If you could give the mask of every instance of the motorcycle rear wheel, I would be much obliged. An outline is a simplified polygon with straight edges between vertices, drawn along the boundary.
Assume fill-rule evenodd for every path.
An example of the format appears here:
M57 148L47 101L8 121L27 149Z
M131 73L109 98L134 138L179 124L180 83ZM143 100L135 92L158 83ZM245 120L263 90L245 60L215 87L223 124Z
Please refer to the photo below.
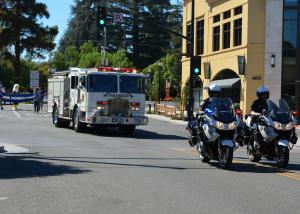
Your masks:
M231 166L233 158L233 148L227 147L228 146L224 146L219 149L219 163L220 167L224 169L228 169Z
M285 147L280 147L277 149L276 156L276 160L278 167L282 168L286 168L289 162L289 149Z

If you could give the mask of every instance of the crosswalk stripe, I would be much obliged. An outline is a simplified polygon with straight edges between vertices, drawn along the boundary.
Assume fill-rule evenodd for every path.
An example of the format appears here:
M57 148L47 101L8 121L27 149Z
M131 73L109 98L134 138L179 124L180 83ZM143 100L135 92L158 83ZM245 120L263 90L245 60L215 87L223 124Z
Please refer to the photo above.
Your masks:
M22 118L20 114L16 111L13 111L16 116L21 119Z

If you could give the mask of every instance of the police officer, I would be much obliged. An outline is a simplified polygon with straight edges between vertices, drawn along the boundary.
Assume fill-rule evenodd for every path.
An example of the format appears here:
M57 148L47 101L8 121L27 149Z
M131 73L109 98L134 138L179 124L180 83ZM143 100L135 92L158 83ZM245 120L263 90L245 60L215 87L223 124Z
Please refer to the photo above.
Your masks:
M269 99L269 91L267 87L263 86L262 86L258 88L256 92L258 100L257 98L253 103L251 107L251 112L249 113L253 116L257 116L261 114L264 109L267 110L268 108L267 100Z
M220 97L221 93L221 88L217 84L213 84L209 86L208 90L209 98L208 98L204 100L200 103L200 111L204 112L205 109L209 107L210 107L210 98L219 97Z

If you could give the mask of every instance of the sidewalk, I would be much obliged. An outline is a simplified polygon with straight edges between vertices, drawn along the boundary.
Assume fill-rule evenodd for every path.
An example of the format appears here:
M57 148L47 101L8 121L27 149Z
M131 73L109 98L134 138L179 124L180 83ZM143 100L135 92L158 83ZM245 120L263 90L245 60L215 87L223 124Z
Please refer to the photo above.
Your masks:
M146 116L152 119L154 119L159 120L167 122L174 124L181 125L185 125L185 126L187 125L187 121L177 120L172 120L171 118L155 114L146 114Z

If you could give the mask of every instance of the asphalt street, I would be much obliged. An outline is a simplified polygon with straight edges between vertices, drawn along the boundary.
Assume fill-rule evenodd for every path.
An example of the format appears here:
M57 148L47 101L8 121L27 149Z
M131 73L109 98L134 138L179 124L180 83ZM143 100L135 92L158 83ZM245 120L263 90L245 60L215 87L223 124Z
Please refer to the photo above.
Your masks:
M208 214L249 214L257 213L264 214L300 214L300 149L299 145L290 153L290 163L287 170L276 169L274 162L263 160L256 165L247 160L245 148L239 148L234 154L234 163L230 170L223 170L218 168L215 162L209 164L201 163L196 152L189 147L186 138L185 126L155 119L150 119L150 125L139 127L134 137L121 136L116 130L101 131L90 129L85 133L76 133L70 128L56 128L52 125L50 114L44 111L34 116L31 105L21 105L17 112L9 110L0 111L0 144L12 149L10 154L0 155L0 212L4 214L99 214L127 213L132 214L150 213L157 214Z

